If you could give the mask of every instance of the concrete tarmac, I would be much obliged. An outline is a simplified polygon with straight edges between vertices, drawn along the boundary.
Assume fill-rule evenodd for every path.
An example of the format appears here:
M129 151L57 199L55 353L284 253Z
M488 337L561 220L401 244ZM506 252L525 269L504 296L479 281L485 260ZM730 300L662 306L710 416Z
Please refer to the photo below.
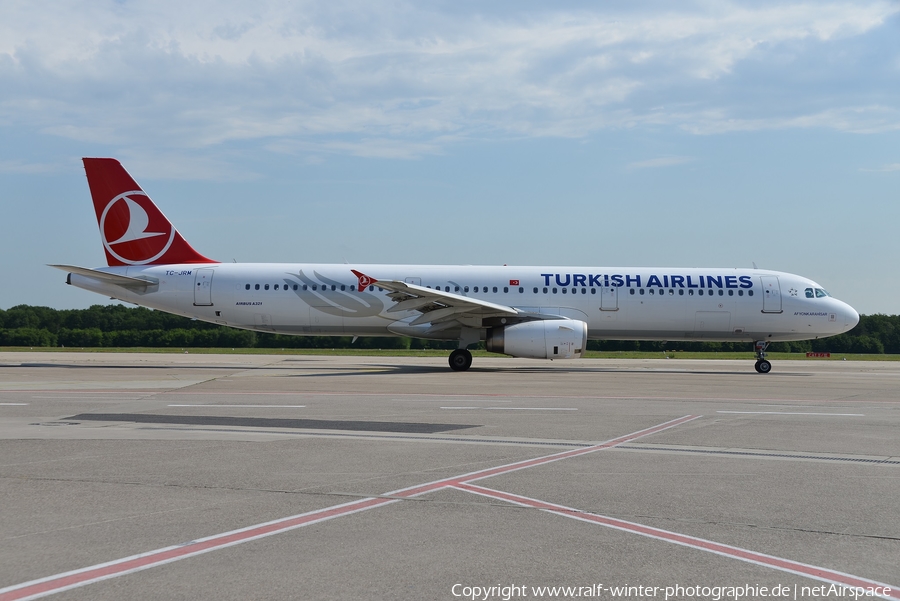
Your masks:
M746 587L743 598L762 598L761 587L787 587L782 598L828 598L827 587L900 585L900 362L776 361L770 375L756 374L750 361L636 360L536 361L478 357L468 373L450 372L445 359L235 355L60 353L0 353L0 601L48 596L58 599L453 599L595 598L662 599L669 599L713 599L716 587ZM554 594L537 587L581 587ZM877 591L883 598L900 598L895 589Z

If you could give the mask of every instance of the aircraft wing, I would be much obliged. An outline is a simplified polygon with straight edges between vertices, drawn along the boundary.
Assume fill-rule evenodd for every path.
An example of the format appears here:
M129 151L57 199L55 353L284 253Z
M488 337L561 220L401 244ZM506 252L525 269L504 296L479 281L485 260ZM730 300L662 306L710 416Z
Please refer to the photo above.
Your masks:
M510 306L499 304L396 280L383 281L372 278L356 270L351 270L359 279L359 290L372 285L391 291L390 297L397 303L388 309L387 313L397 313L414 310L423 313L408 324L412 326L430 323L434 326L456 322L481 328L481 319L495 317L544 319L560 319L560 316L538 314L522 311Z
M136 288L146 288L159 284L158 280L148 278L148 279L135 278L106 272L94 269L68 265L47 265L61 270L74 274L95 279L105 283L113 284L133 289Z

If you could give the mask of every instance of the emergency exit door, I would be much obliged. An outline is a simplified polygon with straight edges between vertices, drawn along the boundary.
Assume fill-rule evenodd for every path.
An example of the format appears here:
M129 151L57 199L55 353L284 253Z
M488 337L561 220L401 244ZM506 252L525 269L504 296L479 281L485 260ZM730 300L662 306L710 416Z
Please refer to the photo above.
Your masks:
M604 287L600 289L601 295L601 311L618 311L617 298L617 287Z

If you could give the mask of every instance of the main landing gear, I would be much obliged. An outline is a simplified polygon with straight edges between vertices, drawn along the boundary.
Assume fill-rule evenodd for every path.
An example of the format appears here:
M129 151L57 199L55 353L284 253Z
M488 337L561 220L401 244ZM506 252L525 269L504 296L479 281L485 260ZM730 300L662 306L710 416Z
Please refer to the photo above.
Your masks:
M450 368L454 371L466 371L472 366L472 353L466 348L471 345L478 343L481 338L481 330L477 328L463 327L460 331L458 348L451 353L449 357L449 362Z
M449 362L450 368L454 371L464 371L469 369L472 363L472 353L466 349L456 349L449 355Z
M755 368L758 373L765 374L769 373L771 371L772 367L771 363L765 359L766 354L765 351L767 348L769 343L766 341L756 341L754 347L757 358L755 365Z

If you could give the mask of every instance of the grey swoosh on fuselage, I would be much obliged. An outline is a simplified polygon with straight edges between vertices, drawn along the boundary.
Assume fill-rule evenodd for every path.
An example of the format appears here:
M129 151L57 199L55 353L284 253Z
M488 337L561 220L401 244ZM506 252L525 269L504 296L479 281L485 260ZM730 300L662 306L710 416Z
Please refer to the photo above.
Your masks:
M384 311L385 307L383 300L376 295L367 291L341 291L340 287L347 284L326 277L318 272L314 272L315 279L311 278L300 269L296 274L288 273L287 275L297 279L284 278L287 285L300 284L299 289L293 292L306 303L310 306L325 313L336 316L357 317L365 317L378 316ZM306 290L302 289L304 284L308 286ZM314 285L318 290L313 290Z

